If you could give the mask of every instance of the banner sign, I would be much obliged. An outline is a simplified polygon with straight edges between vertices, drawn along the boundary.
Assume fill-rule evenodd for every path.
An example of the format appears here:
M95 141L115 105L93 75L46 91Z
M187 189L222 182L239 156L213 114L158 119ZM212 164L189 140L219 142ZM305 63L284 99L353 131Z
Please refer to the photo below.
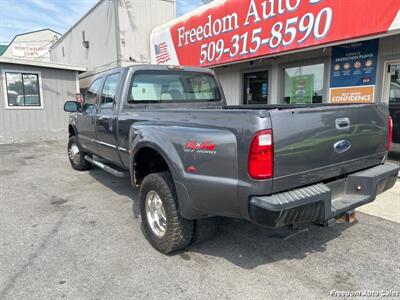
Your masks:
M375 85L371 86L352 87L334 88L330 88L330 102L333 103L369 103L374 101Z
M49 54L49 49L51 45L51 44L40 46L35 46L29 45L22 43L13 43L12 46L12 52L14 56L18 57L31 58L35 58L45 56Z
M394 30L400 29L400 0L392 0L378 1L374 0L216 0L193 12L154 29L150 37L151 61L155 64L175 64L195 66L210 66L223 64L321 45L352 39L384 33Z
M376 79L378 47L379 43L378 39L373 40L367 41L340 46L333 47L332 54L330 76L330 102L337 103L374 102L374 95Z
M309 75L305 75L295 76L291 78L291 85L290 104L297 104L312 103L313 93L313 88L314 76L315 75L311 74Z

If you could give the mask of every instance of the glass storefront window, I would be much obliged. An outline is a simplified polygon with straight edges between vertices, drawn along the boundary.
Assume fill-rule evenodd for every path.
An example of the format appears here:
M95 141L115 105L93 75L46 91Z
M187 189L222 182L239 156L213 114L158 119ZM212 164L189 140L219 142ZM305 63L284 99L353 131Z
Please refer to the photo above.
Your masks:
M390 64L390 78L389 85L390 83L389 90L389 111L392 118L393 124L393 142L399 145L400 141L400 62Z
M319 64L309 65L304 66L292 67L284 69L285 78L283 103L288 104L317 103L322 103L324 92L324 63Z
M392 64L390 67L391 76L390 77L389 104L400 104L400 64Z

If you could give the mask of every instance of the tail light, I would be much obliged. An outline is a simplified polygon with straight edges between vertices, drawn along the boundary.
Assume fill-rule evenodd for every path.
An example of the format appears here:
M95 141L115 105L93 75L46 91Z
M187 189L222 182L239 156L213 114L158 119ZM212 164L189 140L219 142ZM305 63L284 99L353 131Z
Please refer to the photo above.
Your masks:
M263 130L256 133L251 143L249 151L248 166L248 172L251 178L259 180L272 178L273 174L274 158L273 139L272 130L268 129L269 130Z
M388 121L388 128L387 145L387 151L389 151L391 147L392 142L393 128L393 122L391 116L389 116Z

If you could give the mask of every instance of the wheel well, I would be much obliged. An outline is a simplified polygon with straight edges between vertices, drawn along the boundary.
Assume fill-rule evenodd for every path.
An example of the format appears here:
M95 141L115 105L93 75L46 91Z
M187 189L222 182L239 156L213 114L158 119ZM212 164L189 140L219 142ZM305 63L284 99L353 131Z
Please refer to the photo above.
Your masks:
M74 126L69 125L68 129L69 135L69 137L74 136L76 135L75 131L73 127Z
M133 167L134 171L134 182L136 186L139 186L146 175L158 172L169 171L169 167L163 157L155 150L149 147L146 147L139 150L136 154L134 158L134 163Z

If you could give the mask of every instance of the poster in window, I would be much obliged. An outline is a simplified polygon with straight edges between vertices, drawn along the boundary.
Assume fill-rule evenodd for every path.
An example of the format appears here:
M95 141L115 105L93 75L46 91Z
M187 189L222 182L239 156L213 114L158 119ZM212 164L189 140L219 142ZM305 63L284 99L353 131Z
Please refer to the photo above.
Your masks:
M378 39L371 40L333 47L332 54L330 77L330 102L335 103L366 103L374 101L374 97L376 78L378 47L379 42Z
M261 89L261 93L263 98L266 98L268 95L268 88L267 83L263 83Z
M312 103L313 95L313 87L314 77L313 73L308 75L300 75L292 77L291 78L291 87L290 100L290 104L297 104Z

